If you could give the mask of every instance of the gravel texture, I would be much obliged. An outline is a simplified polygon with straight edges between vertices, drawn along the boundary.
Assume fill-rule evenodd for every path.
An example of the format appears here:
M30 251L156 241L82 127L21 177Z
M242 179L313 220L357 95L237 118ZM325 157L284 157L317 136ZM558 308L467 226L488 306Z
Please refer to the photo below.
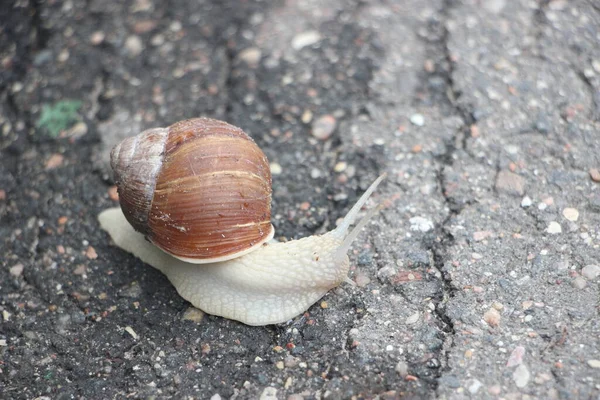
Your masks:
M133 398L266 399L525 398L587 399L600 397L600 104L600 8L594 0L273 1L29 1L11 1L0 9L0 384L3 399ZM274 326L252 327L202 313L180 298L163 275L113 246L97 224L96 214L117 202L107 157L114 143L141 130L196 116L219 118L245 129L267 153L274 176L273 220L277 237L297 238L330 230L372 181L384 171L389 175L370 203L385 205L351 248L351 277L358 285L343 284L292 321Z

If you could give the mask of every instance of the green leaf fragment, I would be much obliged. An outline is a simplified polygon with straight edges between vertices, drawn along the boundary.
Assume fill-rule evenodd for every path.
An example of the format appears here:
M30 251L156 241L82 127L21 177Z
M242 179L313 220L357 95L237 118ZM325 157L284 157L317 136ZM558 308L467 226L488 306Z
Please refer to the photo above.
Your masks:
M49 132L52 137L57 137L63 131L69 128L80 119L78 112L82 105L82 102L78 100L62 100L52 105L44 105L40 117L37 122L36 126Z

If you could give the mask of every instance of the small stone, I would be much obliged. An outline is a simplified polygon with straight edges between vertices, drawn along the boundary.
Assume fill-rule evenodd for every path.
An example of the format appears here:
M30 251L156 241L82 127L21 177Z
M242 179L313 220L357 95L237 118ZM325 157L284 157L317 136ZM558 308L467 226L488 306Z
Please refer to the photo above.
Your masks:
M506 365L507 367L511 367L516 366L522 364L522 359L525 353L525 348L521 346L517 346L511 353Z
M561 11L565 10L568 6L570 1L566 0L551 0L548 5L548 8L553 11Z
M475 379L469 384L468 389L468 391L472 394L477 394L477 393L483 385L479 380Z
M57 59L60 63L64 63L65 62L69 59L70 55L70 51L69 53L68 49L63 49L59 54L57 58Z
M551 234L557 234L562 232L562 228L560 224L559 223L555 221L551 221L548 226L546 231Z
M100 44L104 41L105 37L105 36L104 32L100 31L95 31L90 37L90 43L95 46Z
M125 44L125 49L128 55L132 57L136 57L136 56L140 55L143 50L143 43L140 37L136 35L131 35L126 39Z
M579 212L577 209L571 208L565 208L562 213L565 218L570 221L574 222L578 220L579 216Z
M194 307L189 307L184 313L182 317L182 320L186 320L191 321L195 323L199 323L203 320L205 313L201 310Z
M80 276L85 274L86 272L86 266L83 264L79 264L75 269L73 272L74 275L76 275Z
M533 305L533 301L528 300L523 302L522 303L522 308L523 310L527 310L531 308Z
M89 245L85 253L85 254L88 259L97 259L98 257L97 253L93 247Z
M135 340L139 339L139 337L137 333L129 326L127 326L126 328L125 326L125 331L131 335Z
M276 364L276 368L280 370L283 370L284 369L284 365L283 361L277 361Z
M487 11L496 14L498 14L505 8L506 4L506 0L484 0L482 3L483 8Z
M410 121L413 125L421 127L422 126L425 124L425 120L424 115L416 113L418 114L414 114L410 117Z
M312 111L308 109L305 109L301 117L301 121L306 124L310 123L312 121L313 115Z
M116 185L112 186L108 189L108 195L110 199L114 201L118 201L119 200L118 189Z
M347 167L347 163L342 161L343 162L338 162L334 167L334 171L338 173L343 172Z
M378 280L385 281L395 275L397 271L396 271L394 267L389 265L382 267L377 273Z
M0 189L0 201L5 200L6 198L6 191L2 189Z
M418 311L417 311L406 319L405 323L408 325L411 325L415 323L419 320L420 315Z
M498 396L501 392L501 386L499 385L493 385L488 388L488 393L493 396Z
M408 375L408 366L405 362L401 361L396 364L395 370L400 376L404 378L405 377Z
M284 358L284 363L285 367L289 368L293 368L297 366L299 362L299 361L297 358L290 355L289 355Z
M61 166L64 160L64 156L60 154L56 153L49 157L45 164L45 168L46 170L50 170L58 167Z
M600 182L600 170L596 168L592 168L589 170L589 174L593 182Z
M156 47L159 46L163 45L165 41L165 36L161 34L157 34L153 36L150 41L151 45Z
M593 280L600 276L600 266L598 265L587 265L582 269L581 274L581 275L590 280Z
M501 317L500 313L494 308L491 308L487 311L486 311L483 317L485 322L490 326L492 327L496 327L500 324Z
M552 377L549 373L540 373L534 378L534 382L539 385L549 381L553 378Z
M238 54L238 58L243 61L251 67L255 67L259 64L262 54L261 50L256 47L251 47L243 50Z
M320 41L321 40L321 36L319 32L314 30L309 30L311 31L306 31L299 34L295 36L292 40L292 45L293 49L298 50L302 49L304 47L312 45Z
M88 132L88 128L87 124L81 121L76 123L70 128L66 131L63 133L65 134L60 136L63 137L67 137L73 139L77 139L83 136Z
M355 281L356 285L359 287L364 287L370 283L371 281L367 274L363 272L359 272L356 274Z
M137 34L144 34L150 32L155 29L157 25L157 21L155 20L142 20L136 22L133 27L133 31Z
M506 193L510 195L517 196L523 196L525 189L525 180L520 176L512 172L508 171L500 171L498 174L495 185L497 191Z
M324 115L315 120L312 125L312 135L316 138L320 140L325 140L329 138L332 134L336 128L337 122L336 118L331 115Z
M424 62L424 68L426 72L431 73L435 71L435 65L434 61L430 59L426 59Z
M587 363L590 367L596 369L600 369L600 360L592 359L590 360L588 360Z
M513 373L513 379L517 387L521 388L525 387L528 383L530 379L530 373L526 365L524 364L520 364L515 370Z
M262 400L277 400L277 389L273 387L266 387L261 394L259 399Z
M18 263L11 267L10 267L9 271L11 275L15 277L19 277L22 273L24 269L24 265L20 263Z
M427 232L433 229L434 225L432 221L423 217L414 217L409 219L410 225L411 223L410 229L413 231Z
M275 162L271 163L270 164L270 170L272 175L279 175L282 173L282 169L281 165Z
M580 277L577 277L571 282L572 286L578 289L583 289L587 286L587 282L584 278L579 276Z
M323 309L327 309L328 307L328 303L326 301L322 301L320 304L320 307Z
M521 202L521 207L526 208L530 207L532 204L532 199L528 196L524 196Z
M489 231L477 231L473 233L473 239L477 242L484 240L492 236L493 233Z
M215 394L211 396L210 400L222 400L222 396L221 398L220 394L216 393Z

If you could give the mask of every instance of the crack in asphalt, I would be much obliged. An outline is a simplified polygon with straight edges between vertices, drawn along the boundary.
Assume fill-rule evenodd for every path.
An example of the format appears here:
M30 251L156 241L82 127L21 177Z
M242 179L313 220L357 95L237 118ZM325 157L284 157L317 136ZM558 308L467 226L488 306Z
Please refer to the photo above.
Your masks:
M439 387L439 380L443 373L451 370L449 363L450 352L454 344L455 327L451 317L447 314L447 304L455 296L458 289L454 286L451 275L445 266L448 259L448 250L454 243L454 237L447 228L453 219L460 214L467 203L461 205L449 192L445 174L447 168L453 166L455 153L459 150L465 151L471 158L473 155L468 152L468 144L471 126L477 122L471 105L459 102L462 94L456 86L454 78L456 63L449 46L450 36L448 25L451 10L454 6L454 0L444 0L441 8L437 14L437 21L440 31L437 36L427 42L431 54L443 54L436 63L435 73L444 80L445 95L438 100L454 114L461 119L462 123L446 144L446 152L436 157L437 164L436 178L437 184L445 204L448 208L448 213L441 223L437 225L434 234L434 239L424 239L424 247L431 252L433 259L433 264L440 273L441 277L435 279L439 280L439 291L434 300L435 307L434 314L438 322L438 327L444 336L444 345L435 356L442 361L442 368L437 369L432 386L434 391Z
M535 45L538 46L543 33L543 29L548 23L548 19L546 15L545 10L548 6L551 0L536 0L537 7L533 13L531 22L532 32L536 40Z
M588 0L589 5L594 9L600 13L600 4L596 3L596 0Z
M589 91L592 103L591 105L591 109L589 113L589 118L593 121L600 122L600 90L596 89L591 79L579 68L572 64L571 67L587 89ZM562 113L561 116L562 119Z
M538 0L537 2L538 6L532 16L532 22L531 24L536 42L537 50L539 52L538 57L546 61L550 62L543 53L543 50L540 42L543 36L543 31L545 26L548 26L550 20L546 14L546 10L547 10L551 1L549 0ZM574 63L569 63L570 67L588 90L592 101L591 108L588 117L593 121L600 122L600 90L597 90L592 81L584 72L583 70ZM596 5L591 1L590 2L591 7L600 12L600 6ZM566 123L568 121L561 113L561 117Z

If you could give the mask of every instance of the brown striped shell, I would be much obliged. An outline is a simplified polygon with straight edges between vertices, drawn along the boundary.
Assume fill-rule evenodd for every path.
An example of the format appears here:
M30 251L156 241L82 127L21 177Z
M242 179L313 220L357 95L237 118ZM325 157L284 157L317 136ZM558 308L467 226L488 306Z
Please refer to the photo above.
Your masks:
M273 237L274 229L270 223L271 203L271 175L267 158L251 138L239 128L218 120L203 118L196 118L176 123L167 128L158 128L147 130L118 144L111 153L111 165L114 171L121 207L129 223L162 250L182 260L194 263L205 263L223 261L246 254Z

